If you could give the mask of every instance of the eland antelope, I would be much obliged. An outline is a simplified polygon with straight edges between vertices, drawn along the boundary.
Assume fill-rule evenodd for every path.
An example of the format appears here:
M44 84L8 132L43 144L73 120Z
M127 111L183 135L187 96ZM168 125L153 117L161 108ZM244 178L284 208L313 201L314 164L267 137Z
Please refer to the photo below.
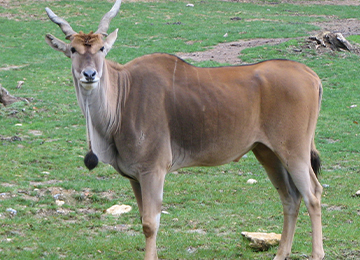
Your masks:
M118 172L129 179L137 201L146 242L145 259L157 259L156 238L159 227L165 175L182 167L219 165L238 160L251 150L265 169L272 183L278 192L283 206L284 223L280 244L274 260L286 259L290 255L300 203L303 197L310 216L312 227L312 260L319 260L324 258L320 203L322 188L317 178L320 165L320 159L314 143L315 130L321 102L322 86L319 77L308 67L300 63L287 60L270 60L251 65L205 68L193 66L173 55L159 53L142 56L122 65L105 59L117 37L118 29L107 35L110 20L119 12L121 0L117 0L113 7L102 19L96 32L87 34L74 31L68 22L54 14L50 9L45 8L49 18L60 27L70 43L66 43L47 33L45 40L54 49L62 52L72 60L72 72L77 98L86 122L89 151L84 160L89 169L96 167L98 160L111 165Z

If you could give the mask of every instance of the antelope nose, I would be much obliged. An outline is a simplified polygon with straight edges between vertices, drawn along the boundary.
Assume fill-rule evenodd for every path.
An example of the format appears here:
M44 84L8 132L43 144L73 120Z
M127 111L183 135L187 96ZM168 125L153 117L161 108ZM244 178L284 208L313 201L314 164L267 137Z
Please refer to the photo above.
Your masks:
M94 81L96 74L97 74L96 70L92 69L85 69L82 73L86 80L90 82Z

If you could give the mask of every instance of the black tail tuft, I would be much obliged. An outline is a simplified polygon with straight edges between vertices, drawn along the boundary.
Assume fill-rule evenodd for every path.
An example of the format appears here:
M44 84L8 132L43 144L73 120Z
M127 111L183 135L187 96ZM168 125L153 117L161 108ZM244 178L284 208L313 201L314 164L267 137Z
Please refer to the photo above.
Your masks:
M320 174L321 166L321 160L319 154L316 150L312 150L311 153L311 165L314 172L317 178Z
M86 167L90 170L94 169L98 164L98 157L91 151L89 151L86 155L84 159L84 163Z

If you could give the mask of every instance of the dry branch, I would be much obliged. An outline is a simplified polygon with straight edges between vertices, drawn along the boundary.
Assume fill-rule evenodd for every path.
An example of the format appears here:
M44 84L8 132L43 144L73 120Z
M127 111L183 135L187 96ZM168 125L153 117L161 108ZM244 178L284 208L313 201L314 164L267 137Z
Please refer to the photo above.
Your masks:
M317 42L317 48L321 47L320 46L324 47L328 47L332 49L333 50L340 51L342 50L351 51L353 50L353 46L349 43L341 33L333 33L328 31L324 31L314 36L310 36L309 39Z
M16 97L9 94L8 90L7 90L1 86L3 85L0 84L0 103L4 104L4 106L6 106L19 101L24 101L28 103L30 102L25 98L17 97Z

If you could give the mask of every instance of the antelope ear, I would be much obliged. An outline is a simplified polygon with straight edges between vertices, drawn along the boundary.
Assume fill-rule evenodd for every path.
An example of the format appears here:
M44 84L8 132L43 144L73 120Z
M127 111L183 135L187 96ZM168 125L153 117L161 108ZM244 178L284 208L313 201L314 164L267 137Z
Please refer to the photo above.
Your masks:
M71 57L70 44L66 44L66 43L60 40L54 36L50 34L46 34L45 39L49 46L50 46L54 49L58 51L59 51L63 52L66 56L70 58Z
M106 39L104 44L105 50L105 55L109 52L117 38L117 34L118 30L117 28L116 30L112 32L112 33L108 35Z

